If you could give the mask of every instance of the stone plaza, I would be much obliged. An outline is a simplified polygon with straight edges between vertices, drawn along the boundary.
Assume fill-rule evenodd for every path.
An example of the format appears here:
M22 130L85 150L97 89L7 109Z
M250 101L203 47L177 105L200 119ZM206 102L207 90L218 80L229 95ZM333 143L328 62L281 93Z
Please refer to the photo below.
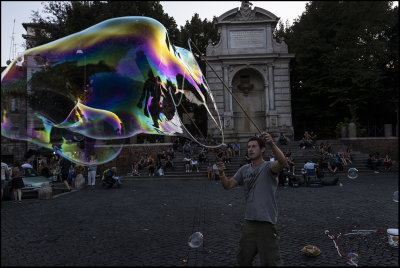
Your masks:
M241 186L226 192L218 182L205 179L189 179L157 179L125 180L121 189L104 189L98 181L94 189L87 188L55 196L50 200L26 199L20 204L7 201L2 203L1 216L1 260L3 266L186 266L237 266L236 257L241 225L243 221L244 195ZM283 266L347 266L346 261L339 256L331 239L323 233L326 229L334 236L345 230L377 230L369 235L344 235L336 240L343 255L352 252L359 254L359 266L398 266L398 249L389 246L386 232L387 228L398 228L398 204L392 200L393 192L398 190L398 174L362 174L353 180L341 176L340 182L343 186L324 186L320 188L301 187L297 188L279 186L277 191L278 217L277 228ZM190 248L187 243L189 236L198 231L204 235L203 244L198 248ZM321 253L318 257L305 257L300 250L307 245L320 247ZM253 265L259 265L258 256Z

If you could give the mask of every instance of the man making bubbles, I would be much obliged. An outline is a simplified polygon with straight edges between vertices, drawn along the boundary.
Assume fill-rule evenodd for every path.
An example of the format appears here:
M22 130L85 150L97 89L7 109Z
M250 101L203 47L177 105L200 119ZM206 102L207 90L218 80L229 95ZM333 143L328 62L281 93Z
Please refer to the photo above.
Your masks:
M221 162L217 163L220 175L220 179L224 189L228 190L238 185L244 185L245 197L245 219L239 244L239 250L237 256L237 261L240 266L251 266L254 258L258 252L262 266L282 266L277 239L277 234L275 226L278 212L275 196L278 184L278 174L287 164L285 156L274 142L269 133L264 132L258 137L254 137L250 138L247 144L247 150L251 163L241 167L232 178L227 178L224 173L225 165ZM266 144L270 146L275 156L277 161L271 162L263 160L263 154L266 149Z

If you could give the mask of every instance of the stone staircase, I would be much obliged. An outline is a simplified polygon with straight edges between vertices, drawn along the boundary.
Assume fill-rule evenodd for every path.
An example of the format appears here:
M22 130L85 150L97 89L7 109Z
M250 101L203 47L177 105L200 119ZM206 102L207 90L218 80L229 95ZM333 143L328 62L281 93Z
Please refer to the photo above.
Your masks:
M139 171L140 176L133 176L130 174L121 175L123 179L161 179L166 178L183 179L207 179L207 163L199 163L199 172L195 171L188 173L185 172L185 166L183 160L184 156L181 151L175 151L175 156L173 160L174 164L175 170L168 169L164 176L160 177L154 176L155 177L149 176L147 168ZM301 149L299 146L299 141L292 141L285 145L278 145L284 154L289 148L296 167L295 175L301 175L301 169L309 158L314 161L318 160L320 156L317 148L313 149ZM372 170L366 167L366 163L369 156L367 153L363 153L359 151L352 151L352 164L344 166L343 170L338 170L335 176L346 176L349 168L357 168L359 173L366 173L373 174ZM232 157L231 162L226 164L225 163L226 168L225 172L229 178L234 175L241 165L245 163L245 156L247 149L247 143L241 143L241 156ZM339 141L341 140L317 140L317 145L322 142L325 144L330 144L334 152L341 150L345 151L347 146ZM393 161L392 171L383 171L384 167L381 167L382 172L398 172L398 161ZM216 161L214 153L209 151L207 155L207 160L213 163ZM265 155L264 153L264 158L271 153L271 150L268 146ZM324 169L325 176L334 176L326 169ZM198 154L195 148L193 155L197 156Z
M299 148L299 141L292 141L285 145L279 145L280 149L285 153L288 148L292 153L291 157L293 158L296 168L296 175L301 175L301 169L304 165L307 160L317 161L320 157L320 155L317 148L313 149L303 149L305 150ZM338 170L335 176L346 176L347 172L349 168L357 168L359 173L373 173L373 171L366 166L367 161L369 157L368 153L363 153L359 151L355 151L353 150L351 154L352 160L352 164L348 164L347 166L343 166L343 170ZM330 144L334 152L336 153L340 150L345 151L347 146L339 140L317 140L316 146L318 146L321 142L325 144ZM393 160L393 165L391 171L386 172L398 172L398 162ZM324 171L325 175L333 176L325 167ZM379 170L384 170L383 165ZM270 152L270 150L267 151Z
M174 172L169 168L162 177L153 176L149 176L148 169L146 168L139 170L140 176L133 176L130 174L125 174L127 175L122 177L126 178L133 178L137 179L148 178L174 178L197 179L202 178L207 179L207 169L208 163L199 163L199 173L195 170L189 173L185 173L184 154L180 151L175 151L173 160L174 164ZM232 157L231 162L226 164L226 175L232 176L239 169L240 165L244 163L244 159L245 151L242 157ZM210 161L212 164L215 163L215 156L213 152L208 152L207 157L207 161ZM197 157L198 153L194 152L193 155Z

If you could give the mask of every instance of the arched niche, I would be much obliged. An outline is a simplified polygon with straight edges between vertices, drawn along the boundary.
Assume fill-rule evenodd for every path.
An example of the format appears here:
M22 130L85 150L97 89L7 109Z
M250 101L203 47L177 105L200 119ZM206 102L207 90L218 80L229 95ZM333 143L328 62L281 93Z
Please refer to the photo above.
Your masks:
M232 79L232 92L236 97L247 112L260 129L265 129L265 91L264 87L265 83L263 76L259 71L253 68L244 68L235 73ZM238 133L243 132L257 133L258 131L256 127L251 122L236 102L232 102L233 117L235 129Z

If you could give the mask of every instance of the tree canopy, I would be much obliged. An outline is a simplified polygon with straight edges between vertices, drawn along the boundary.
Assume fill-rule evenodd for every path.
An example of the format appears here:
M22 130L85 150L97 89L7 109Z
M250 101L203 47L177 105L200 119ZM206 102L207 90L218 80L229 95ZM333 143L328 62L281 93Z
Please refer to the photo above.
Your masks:
M396 114L398 94L398 7L391 8L391 3L387 1L311 1L306 6L305 12L289 27L285 27L281 22L279 30L274 34L278 37L283 37L288 46L290 53L295 53L295 58L291 63L291 85L294 127L298 137L306 130L313 130L319 132L322 136L333 137L336 125L343 121L355 121L360 126L375 125L387 123L396 124Z
M291 86L293 123L296 137L300 137L306 129L319 133L319 137L334 137L337 126L352 121L357 123L359 127L371 125L396 124L398 120L398 27L398 7L391 8L392 1L310 1L302 15L291 25L280 22L274 36L285 40L291 53L296 54L291 63ZM214 23L206 19L202 20L196 12L179 30L174 18L165 13L159 1L44 1L44 10L52 16L42 18L37 11L32 14L33 22L40 24L47 34L39 32L34 45L39 45L58 39L87 28L104 20L116 17L137 15L151 17L161 22L166 27L172 44L189 49L187 41L191 38L204 55L209 41L217 42L219 37ZM205 74L205 62L198 60L200 66Z
M33 45L37 46L69 35L78 32L105 20L117 17L128 16L144 16L153 18L162 23L168 32L171 42L177 42L179 37L179 31L174 18L165 13L162 6L159 1L51 1L47 2L43 2L44 6L44 12L51 15L44 18L36 10L32 14L32 22L37 24L46 31L38 34Z
M210 39L212 43L213 42L218 42L219 36L217 30L213 22L216 18L214 15L213 21L209 21L207 19L201 20L198 13L195 13L192 17L190 21L186 21L186 24L180 29L181 37L181 42L182 40L181 46L187 49L189 49L187 42L187 40L191 40L195 43L197 48L205 55L206 48L208 45ZM198 59L199 64L204 74L205 72L206 63L199 58ZM193 47L192 51L196 54L199 52Z

